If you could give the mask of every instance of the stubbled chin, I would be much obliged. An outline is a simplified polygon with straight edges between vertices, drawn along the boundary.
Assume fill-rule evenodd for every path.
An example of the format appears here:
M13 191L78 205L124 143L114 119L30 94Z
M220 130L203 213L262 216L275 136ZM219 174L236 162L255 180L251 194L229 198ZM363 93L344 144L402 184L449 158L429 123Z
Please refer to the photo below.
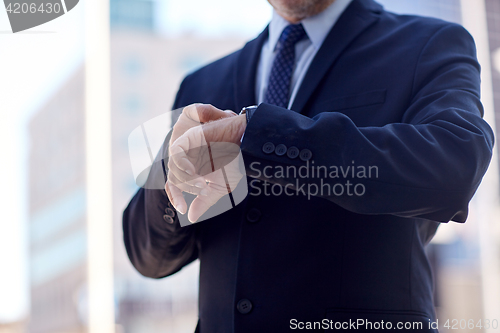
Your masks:
M331 4L336 0L267 0L275 9L281 16L290 21L299 21L307 17L312 16L318 14L327 8Z

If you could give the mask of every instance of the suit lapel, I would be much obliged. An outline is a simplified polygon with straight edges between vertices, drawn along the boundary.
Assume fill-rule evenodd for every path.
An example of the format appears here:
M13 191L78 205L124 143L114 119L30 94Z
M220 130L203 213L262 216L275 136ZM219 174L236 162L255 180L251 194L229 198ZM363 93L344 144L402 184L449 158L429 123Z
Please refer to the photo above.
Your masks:
M378 20L382 7L371 0L354 0L346 9L327 36L312 62L303 80L293 103L291 109L297 112L301 113L304 107L322 79L339 56L350 43L367 28Z
M256 79L256 73L261 53L262 46L268 37L268 27L266 27L262 33L256 38L246 44L240 52L237 61L236 67L234 73L235 105L238 109L233 111L238 112L243 107L244 107L256 104L256 95L255 91Z

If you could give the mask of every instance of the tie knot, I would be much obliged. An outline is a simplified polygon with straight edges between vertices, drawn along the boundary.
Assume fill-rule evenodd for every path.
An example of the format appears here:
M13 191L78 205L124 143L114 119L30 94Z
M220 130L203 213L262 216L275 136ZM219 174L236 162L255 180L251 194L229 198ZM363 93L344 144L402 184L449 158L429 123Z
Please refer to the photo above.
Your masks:
M290 45L294 45L299 41L303 39L306 35L306 33L301 23L297 24L291 24L287 26L286 26L281 35L279 41L279 45L287 44Z

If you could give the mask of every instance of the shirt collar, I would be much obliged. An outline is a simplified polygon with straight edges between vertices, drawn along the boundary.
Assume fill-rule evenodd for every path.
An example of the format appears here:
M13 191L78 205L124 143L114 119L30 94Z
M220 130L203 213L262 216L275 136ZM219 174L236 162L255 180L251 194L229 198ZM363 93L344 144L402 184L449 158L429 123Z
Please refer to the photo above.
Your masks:
M324 40L331 29L352 0L335 0L329 7L322 12L314 16L308 17L301 21L309 39L316 49L320 48ZM269 26L269 44L273 50L274 50L281 35L285 27L289 25L290 23L282 17L274 10L273 11L272 19Z

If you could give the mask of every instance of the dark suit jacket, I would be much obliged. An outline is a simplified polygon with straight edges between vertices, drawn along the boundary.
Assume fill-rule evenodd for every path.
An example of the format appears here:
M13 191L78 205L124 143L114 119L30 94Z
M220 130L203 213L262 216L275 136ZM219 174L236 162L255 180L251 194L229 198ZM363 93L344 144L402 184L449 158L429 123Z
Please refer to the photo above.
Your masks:
M333 186L338 183L364 184L364 195L325 195L308 198L303 195L250 195L237 207L207 221L181 228L178 222L167 224L162 217L169 204L164 191L140 189L124 212L123 223L125 244L132 264L145 276L160 278L173 274L195 259L200 258L199 329L202 333L223 332L286 332L297 322L346 322L359 319L375 322L423 322L423 332L430 332L428 321L435 320L432 275L424 249L440 222L465 222L469 203L491 159L493 136L491 129L482 119L479 69L473 39L461 26L435 19L392 14L371 0L354 0L335 24L312 63L293 104L292 111L264 104L259 107L248 124L241 147L248 173L262 181L248 190L263 189L263 181L284 185L297 180L284 178L267 178L255 170L268 165L286 167L307 165L302 159L264 152L267 142L310 150L315 166L378 166L378 177L364 178L352 177L323 180ZM174 109L196 102L210 103L221 109L237 110L255 103L255 74L261 47L267 36L267 29L242 49L199 70L185 78L176 97ZM300 179L301 184L319 183L319 179ZM237 303L246 298L248 313Z

